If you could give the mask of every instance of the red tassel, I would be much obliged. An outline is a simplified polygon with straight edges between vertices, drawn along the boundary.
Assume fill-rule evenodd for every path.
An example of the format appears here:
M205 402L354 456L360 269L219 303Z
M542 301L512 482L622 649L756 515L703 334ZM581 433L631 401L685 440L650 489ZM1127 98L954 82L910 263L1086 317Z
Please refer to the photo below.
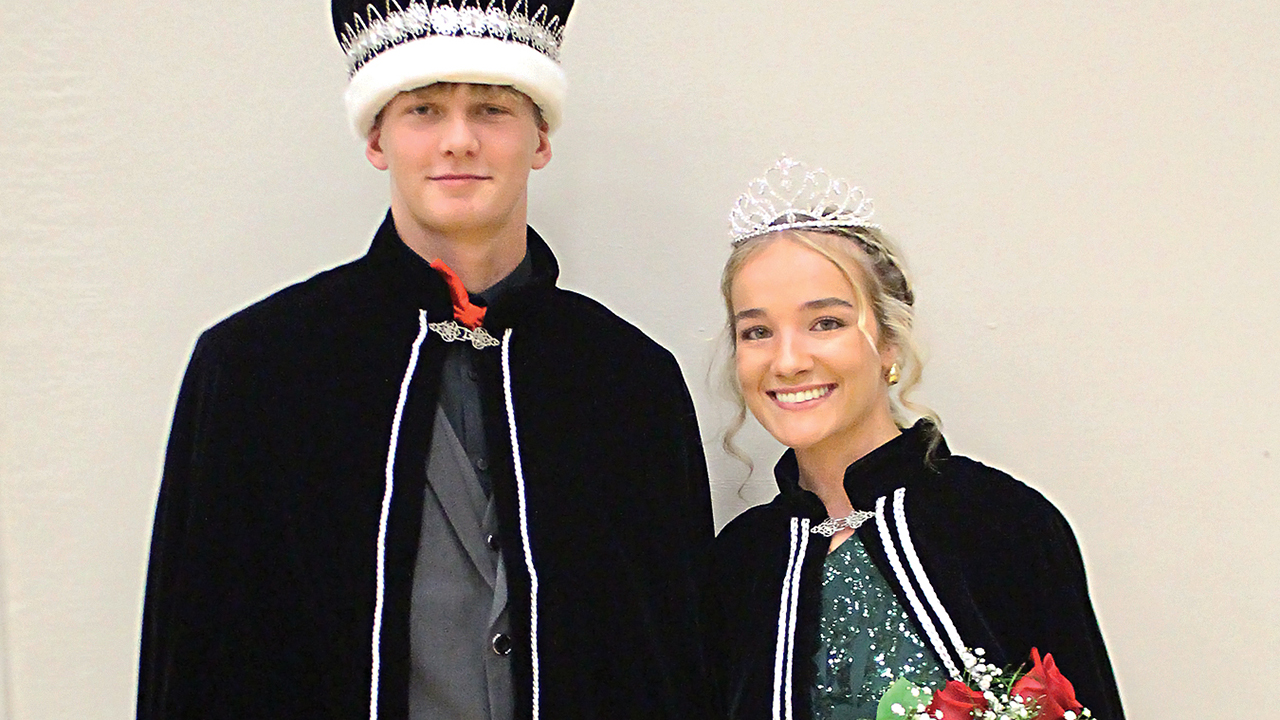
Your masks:
M471 329L475 329L481 325L488 308L472 304L468 292L459 277L442 260L437 260L430 263L431 267L441 274L448 286L452 300L455 320Z

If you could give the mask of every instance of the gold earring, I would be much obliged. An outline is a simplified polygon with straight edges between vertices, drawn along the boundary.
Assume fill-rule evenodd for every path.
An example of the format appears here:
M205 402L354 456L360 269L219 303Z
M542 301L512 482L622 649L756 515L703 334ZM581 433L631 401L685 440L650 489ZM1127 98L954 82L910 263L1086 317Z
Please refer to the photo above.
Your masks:
M898 364L893 363L889 369L888 368L886 379L889 386L896 385L900 380Z

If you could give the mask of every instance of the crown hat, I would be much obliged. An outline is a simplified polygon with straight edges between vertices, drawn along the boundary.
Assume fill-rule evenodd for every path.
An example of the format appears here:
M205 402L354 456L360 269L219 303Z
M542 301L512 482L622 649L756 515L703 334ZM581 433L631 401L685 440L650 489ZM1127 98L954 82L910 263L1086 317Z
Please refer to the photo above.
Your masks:
M746 192L737 199L730 213L730 233L733 245L737 246L753 238L770 233L788 230L846 227L879 228L870 219L874 211L872 202L861 187L853 186L846 180L833 177L823 169L811 167L784 155L760 177L750 183Z
M560 43L574 0L513 0L441 0L374 0L331 0L334 31L346 56L349 81L345 96L348 119L354 133L363 140L368 135L379 112L399 93L439 82L456 82L511 86L529 96L540 109L551 131L559 126L568 83L559 61Z

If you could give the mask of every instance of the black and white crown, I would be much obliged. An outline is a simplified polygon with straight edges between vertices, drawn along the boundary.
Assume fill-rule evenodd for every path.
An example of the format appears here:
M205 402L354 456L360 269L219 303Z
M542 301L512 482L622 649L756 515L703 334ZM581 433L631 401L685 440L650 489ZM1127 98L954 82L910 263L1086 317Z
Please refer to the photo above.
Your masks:
M332 0L333 29L346 56L350 80L345 96L349 120L355 133L363 139L369 132L379 111L398 93L438 82L463 82L513 86L535 101L553 131L559 124L568 82L559 63L560 43L574 0L487 0L407 0L379 0L379 4L368 4L366 0Z

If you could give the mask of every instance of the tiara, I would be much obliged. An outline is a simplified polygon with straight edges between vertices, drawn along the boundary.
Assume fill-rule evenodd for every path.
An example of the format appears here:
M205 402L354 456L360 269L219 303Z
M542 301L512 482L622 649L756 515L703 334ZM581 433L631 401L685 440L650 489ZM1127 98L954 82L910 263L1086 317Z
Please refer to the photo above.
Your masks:
M824 170L807 166L784 155L760 177L750 183L747 191L739 197L730 213L730 235L735 246L760 235L785 230L836 227L880 227L868 221L874 212L872 202L860 187L850 185L846 180L834 178Z
M388 0L386 14L381 13L373 4L368 5L365 18L357 13L352 22L345 25L340 41L346 55L348 71L353 74L382 51L409 40L430 36L455 36L484 37L526 45L558 62L563 33L560 18L550 13L545 5L530 15L527 0L518 0L510 11L503 9L498 0L491 0L483 10L477 0L472 4L465 0L457 8L447 0L413 0L403 9L397 0Z

